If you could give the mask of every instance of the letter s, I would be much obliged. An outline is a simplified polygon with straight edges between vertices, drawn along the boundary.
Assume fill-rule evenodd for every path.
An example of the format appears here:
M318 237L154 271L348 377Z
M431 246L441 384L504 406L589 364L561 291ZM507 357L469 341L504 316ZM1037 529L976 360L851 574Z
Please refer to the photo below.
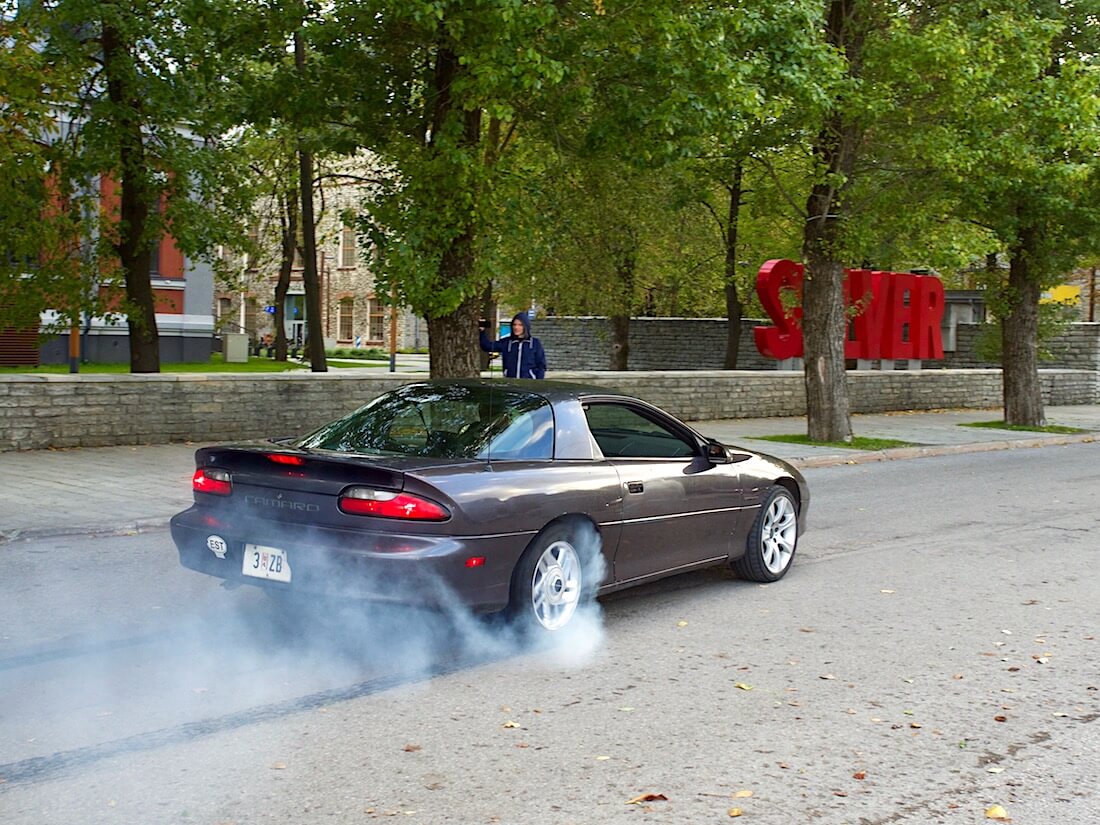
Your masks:
M774 259L766 262L758 272L756 290L766 314L775 323L774 327L758 326L754 328L754 338L758 351L765 356L781 360L803 356L803 340L801 328L802 310L801 302L804 265L785 259ZM799 305L790 309L783 307L782 296L783 291L794 291L799 299Z

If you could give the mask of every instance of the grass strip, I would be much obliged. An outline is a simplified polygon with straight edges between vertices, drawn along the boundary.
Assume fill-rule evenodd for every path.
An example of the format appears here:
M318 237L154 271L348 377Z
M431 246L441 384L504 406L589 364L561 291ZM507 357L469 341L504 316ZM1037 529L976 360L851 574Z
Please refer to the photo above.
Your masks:
M779 434L781 435L754 436L754 438L769 441L799 444L816 447L832 447L865 451L875 451L893 448L918 446L912 443L899 440L891 439L860 437L853 437L850 442L836 441L812 441L806 434Z
M1025 432L1036 432L1056 434L1076 434L1089 432L1088 430L1058 425L1031 426L1027 425L1010 425L1002 421L972 422L959 423L959 426L968 427L1005 430Z

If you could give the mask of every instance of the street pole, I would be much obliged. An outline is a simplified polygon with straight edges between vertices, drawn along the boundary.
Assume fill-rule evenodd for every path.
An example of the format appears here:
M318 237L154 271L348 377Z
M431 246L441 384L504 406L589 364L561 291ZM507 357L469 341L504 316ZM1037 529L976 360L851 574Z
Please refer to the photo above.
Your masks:
M389 371L392 373L396 371L397 330L397 294L396 287L393 287L391 291L390 324L390 364Z

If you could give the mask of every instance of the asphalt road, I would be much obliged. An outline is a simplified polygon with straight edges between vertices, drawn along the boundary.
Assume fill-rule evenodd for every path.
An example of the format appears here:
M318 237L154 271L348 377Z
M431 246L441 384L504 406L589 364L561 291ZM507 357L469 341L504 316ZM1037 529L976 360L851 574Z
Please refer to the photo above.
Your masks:
M482 624L409 611L290 613L248 588L229 592L178 567L166 533L11 542L0 547L0 818L6 823L342 823L387 819L431 823L728 822L734 808L754 823L975 823L1000 804L1015 823L1095 822L1100 816L1100 669L1098 665L1100 444L809 469L814 509L793 570L780 584L742 583L719 571L684 576L604 599L584 627L552 649L519 651Z

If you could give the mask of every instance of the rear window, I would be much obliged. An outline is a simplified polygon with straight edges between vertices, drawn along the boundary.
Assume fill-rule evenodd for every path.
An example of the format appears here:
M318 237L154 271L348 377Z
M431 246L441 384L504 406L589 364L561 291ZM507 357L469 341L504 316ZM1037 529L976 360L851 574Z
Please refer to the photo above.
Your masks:
M456 459L531 460L550 459L553 455L553 416L549 402L537 395L492 387L418 384L403 387L381 396L358 410L300 439L295 445L304 448L373 455L396 455Z

